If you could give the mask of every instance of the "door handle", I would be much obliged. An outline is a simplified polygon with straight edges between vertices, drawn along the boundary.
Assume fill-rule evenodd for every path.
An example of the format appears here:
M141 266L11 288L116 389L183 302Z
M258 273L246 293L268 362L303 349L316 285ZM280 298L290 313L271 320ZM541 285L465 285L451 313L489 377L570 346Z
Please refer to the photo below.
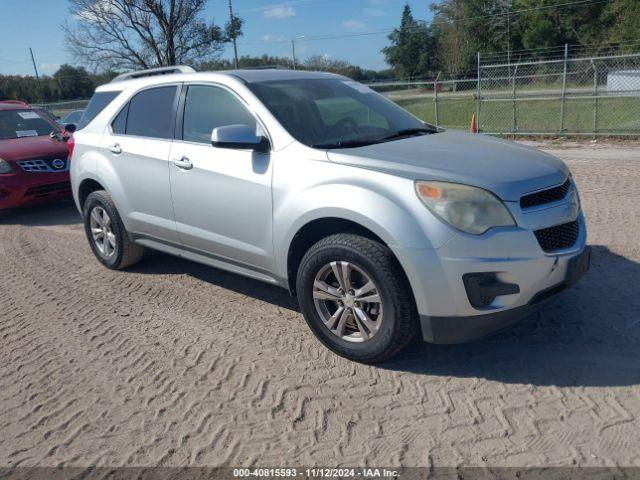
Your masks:
M185 170L189 170L193 168L193 164L190 161L188 157L184 156L180 158L173 159L173 164L175 165L179 168Z
M107 147L110 152L117 155L122 153L122 149L120 145L116 143Z

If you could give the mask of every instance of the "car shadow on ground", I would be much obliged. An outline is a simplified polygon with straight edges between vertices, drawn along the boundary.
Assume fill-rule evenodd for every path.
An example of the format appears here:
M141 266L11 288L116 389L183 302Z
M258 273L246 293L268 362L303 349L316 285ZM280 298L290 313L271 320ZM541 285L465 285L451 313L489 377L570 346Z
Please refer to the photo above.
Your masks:
M426 375L482 378L508 383L563 386L619 386L640 384L640 297L637 292L640 275L640 264L610 251L607 247L594 246L591 271L576 285L543 310L518 324L487 338L463 345L437 345L427 344L418 339L391 360L378 366L383 369ZM130 270L135 272L150 274L186 274L203 281L291 310L298 311L297 302L282 289L236 275L157 252L150 252L142 262Z
M296 299L282 288L236 274L157 251L147 250L141 262L127 269L128 272L147 274L169 275L173 274L188 275L198 280L216 285L231 291L257 299L284 308L294 311L299 311Z
M77 224L81 229L81 217L71 198L50 203L46 203L16 208L6 211L0 212L0 225L46 226L67 225L72 225Z
M381 366L385 369L405 371L428 375L483 378L501 382L556 386L620 386L640 384L640 296L638 292L640 277L640 264L617 254L602 246L593 246L592 267L581 281L540 312L488 338L462 345L428 345L416 340L398 356Z

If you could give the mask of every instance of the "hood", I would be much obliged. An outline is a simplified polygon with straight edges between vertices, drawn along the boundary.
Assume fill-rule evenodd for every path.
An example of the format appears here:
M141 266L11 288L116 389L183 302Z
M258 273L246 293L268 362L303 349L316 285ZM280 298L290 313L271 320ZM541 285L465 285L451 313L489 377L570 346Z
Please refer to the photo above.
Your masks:
M440 133L420 136L357 148L330 150L328 154L330 160L340 163L379 171L416 180L436 180L467 184L489 190L505 201L517 201L522 194L562 183L569 174L568 168L560 159L532 148L492 137L456 131L445 131Z
M0 140L0 158L9 161L27 160L31 159L51 157L57 157L66 158L68 154L68 147L67 143L53 139L48 136L40 136L36 137L27 137L4 140Z

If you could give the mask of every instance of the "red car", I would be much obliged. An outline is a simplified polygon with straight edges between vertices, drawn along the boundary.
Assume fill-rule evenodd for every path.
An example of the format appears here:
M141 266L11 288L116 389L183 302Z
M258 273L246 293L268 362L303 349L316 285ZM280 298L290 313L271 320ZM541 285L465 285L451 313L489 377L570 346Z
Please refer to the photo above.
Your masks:
M19 101L0 101L0 212L13 207L70 196L69 161L72 142L62 128L39 110Z

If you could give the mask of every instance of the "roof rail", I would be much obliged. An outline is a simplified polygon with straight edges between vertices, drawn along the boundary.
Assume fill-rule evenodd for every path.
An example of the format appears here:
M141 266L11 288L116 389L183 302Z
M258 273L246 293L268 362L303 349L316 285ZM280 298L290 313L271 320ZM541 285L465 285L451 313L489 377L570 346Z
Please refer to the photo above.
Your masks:
M121 74L112 79L111 83L146 77L179 73L193 73L197 72L190 66L170 66L168 67L162 67L130 72Z
M249 70L266 70L270 69L285 70L290 70L290 68L285 66L277 65L261 65L257 66L254 66L244 67L240 69Z

